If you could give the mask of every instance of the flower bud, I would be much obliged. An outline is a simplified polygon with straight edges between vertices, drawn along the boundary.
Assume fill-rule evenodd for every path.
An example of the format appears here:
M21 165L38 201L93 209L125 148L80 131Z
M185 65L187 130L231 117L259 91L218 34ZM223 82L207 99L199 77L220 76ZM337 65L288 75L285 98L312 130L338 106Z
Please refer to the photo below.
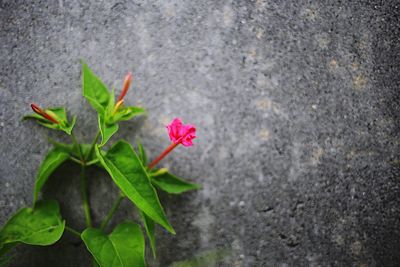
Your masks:
M56 124L59 124L59 121L57 120L51 115L45 112L45 111L35 104L34 105L32 102L31 107L33 111L41 116L46 119ZM53 115L55 115L54 112Z
M129 72L125 77L124 83L123 84L123 88L119 97L118 98L117 102L121 101L125 96L127 92L132 81L132 74Z

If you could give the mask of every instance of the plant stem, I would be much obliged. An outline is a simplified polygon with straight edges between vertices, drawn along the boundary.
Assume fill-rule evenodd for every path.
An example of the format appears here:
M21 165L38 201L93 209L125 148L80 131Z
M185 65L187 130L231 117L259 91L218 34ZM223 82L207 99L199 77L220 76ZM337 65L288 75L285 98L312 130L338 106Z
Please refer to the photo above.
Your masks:
M82 161L72 156L70 156L70 159L75 162L81 165L83 165Z
M81 233L74 229L68 226L65 226L65 230L68 231L78 237L81 238Z
M149 164L148 168L149 170L153 168L156 165L169 153L180 143L171 143L160 155Z
M99 159L95 159L93 160L92 160L86 163L85 166L89 166L97 163L98 161L99 163Z
M78 149L79 156L82 161L84 161L84 159L81 147L77 141L77 140L74 134L73 133L72 131L71 136L72 140L74 144Z
M87 182L85 172L85 166L82 166L81 170L80 181L81 197L82 197L84 213L85 213L85 218L87 227L91 227L92 225L91 217L90 212L90 208L88 196L87 191Z
M85 154L85 160L87 160L93 151L94 148L98 140L100 135L100 131L98 130L94 139L88 152L86 156Z
M125 197L124 195L120 194L119 195L117 199L114 203L107 215L101 224L100 229L103 230L108 224L114 214L120 205L122 201Z

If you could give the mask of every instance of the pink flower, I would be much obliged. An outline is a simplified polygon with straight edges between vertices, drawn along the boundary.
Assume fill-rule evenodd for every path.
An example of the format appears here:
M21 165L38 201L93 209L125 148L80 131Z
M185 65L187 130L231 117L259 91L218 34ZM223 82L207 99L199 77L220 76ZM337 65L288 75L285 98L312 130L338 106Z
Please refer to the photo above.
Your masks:
M193 146L192 139L196 138L196 128L192 125L188 124L183 126L181 119L175 118L170 124L166 126L168 130L169 135L172 142L160 155L149 164L148 169L150 170L155 166L167 155L176 147L180 144L187 146Z
M170 124L166 126L168 130L169 136L172 142L176 144L180 143L185 146L193 146L192 139L196 138L196 130L195 126L189 124L183 125L181 119L179 118L175 118Z

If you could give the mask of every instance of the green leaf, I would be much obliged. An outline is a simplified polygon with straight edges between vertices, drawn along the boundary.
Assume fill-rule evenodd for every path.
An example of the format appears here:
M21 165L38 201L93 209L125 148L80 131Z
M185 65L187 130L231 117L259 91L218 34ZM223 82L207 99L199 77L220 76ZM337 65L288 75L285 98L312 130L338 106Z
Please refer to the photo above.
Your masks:
M151 181L155 186L164 191L171 194L180 194L187 191L199 189L201 188L201 186L197 184L186 181L184 179L177 177L174 175L168 172L155 172L150 174L152 179L151 180ZM159 170L162 171L163 169Z
M55 149L56 148L62 150L66 153L67 153L71 156L78 158L80 157L77 147L72 144L58 142L49 138L50 144L51 142ZM80 144L81 149L84 155L86 156L89 152L91 148L91 144ZM87 162L97 159L97 156L94 149L93 149L91 153L86 159ZM102 167L101 163L97 166Z
M140 210L141 219L142 217L143 224L145 228L147 236L149 240L151 249L152 249L153 257L156 258L156 254L155 237L155 225L154 221L141 211Z
M114 89L113 89L110 95L109 101L103 113L99 113L98 116L98 124L102 139L100 146L101 146L105 145L112 136L113 135L118 131L119 126L112 119L112 115L114 108Z
M63 221L61 217L58 203L53 200L48 200L46 201L39 201L34 209L30 208L22 208L13 216L11 218L0 231L0 251L7 246L13 245L17 242L26 243L24 244L45 246L50 245L58 241L61 237L63 233L65 225L65 221Z
M104 114L105 109L109 102L110 94L107 88L104 84L91 70L86 63L82 62L82 75L83 91L83 95L89 102L96 111L100 114Z
M117 132L119 127L117 123L120 121L127 120L145 113L144 109L136 107L120 107L114 115L115 104L114 99L114 90L112 90L109 101L103 113L99 113L98 118L98 123L102 138L100 146L105 145L112 136Z
M56 169L65 161L70 157L68 153L64 150L59 148L54 148L47 154L44 160L39 168L36 178L34 190L34 196L33 203L36 203L38 196L39 193L45 183L48 179L49 177L54 171Z
M115 134L118 130L118 126L117 122L130 119L141 114L145 113L145 109L138 107L121 107L114 113L115 106L114 95L114 90L110 93L104 84L90 69L84 62L82 66L83 94L84 96L98 113L98 123L102 138L100 146L104 146L114 133Z
M114 101L109 100L112 104L109 104L104 114L98 114L98 123L102 138L101 146L105 145L110 138L117 132L119 127L117 123L120 121L125 121L137 116L144 114L145 110L143 108L135 107L122 107L113 115Z
M49 138L48 137L48 141L52 144L54 148L57 148L63 150L67 153L71 153L69 154L74 155L75 151L74 152L73 146L72 144L64 143L53 140L55 139Z
M119 127L118 124L115 123L111 124L107 124L105 119L104 115L99 114L98 119L99 128L101 133L102 139L100 146L104 146L111 137L117 132Z
M146 113L145 109L140 107L131 106L125 107L121 106L113 117L113 121L115 122L122 121L130 120L132 118Z
M137 145L139 157L142 162L143 166L147 166L147 156L143 146L141 142L139 141L138 140Z
M87 162L91 161L98 158L95 152L94 147L93 147L92 151L90 151L90 150L92 146L91 144L81 144L80 147L81 145L82 152L85 157L85 159ZM78 151L76 151L75 157L79 157ZM87 154L90 152L91 152L90 155Z
M167 219L159 200L156 191L152 185L149 177L139 158L129 143L123 141L119 141L108 151L106 155L96 145L96 152L99 159L116 184L127 197L142 211L153 220L161 225L171 233L176 234Z
M145 109L140 107L130 106L125 107L124 105L120 106L115 113L115 93L114 89L113 89L110 96L111 96L108 104L105 110L105 120L107 124L113 124L122 121L130 120L132 118L146 113Z
M56 119L59 123L59 124L54 123L44 118L40 115L36 113L32 113L23 117L23 120L29 119L33 119L43 126L53 129L60 130L65 132L69 135L71 135L73 127L74 127L76 120L76 116L73 117L71 122L72 123L68 122L67 114L65 108L61 107L57 107L53 108L45 109L44 111Z
M81 237L86 246L97 262L102 267L141 267L146 266L144 257L145 243L143 234L137 224L129 222L126 222L118 225L109 235L104 234L101 230L93 228L89 228L83 231Z

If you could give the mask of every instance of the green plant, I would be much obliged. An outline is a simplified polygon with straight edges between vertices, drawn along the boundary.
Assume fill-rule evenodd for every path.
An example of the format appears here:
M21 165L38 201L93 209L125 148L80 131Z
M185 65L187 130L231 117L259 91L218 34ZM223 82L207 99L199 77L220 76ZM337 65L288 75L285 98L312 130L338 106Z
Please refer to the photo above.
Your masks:
M20 243L43 246L51 245L58 241L66 230L82 240L94 258L96 263L103 267L132 266L146 266L145 259L145 240L140 226L133 222L124 222L119 224L109 233L105 232L106 227L123 199L128 199L139 209L142 223L148 238L154 257L156 256L155 243L155 224L159 224L171 233L176 234L169 222L158 197L156 189L172 194L178 194L191 190L198 189L199 185L183 180L170 173L165 168L155 169L155 165L173 149L178 145L191 146L192 140L195 136L195 128L191 125L183 125L180 119L176 119L167 127L172 144L152 162L148 164L145 150L141 144L137 144L137 151L127 142L119 139L107 152L103 147L118 130L118 123L146 113L143 108L131 106L124 106L124 99L132 79L131 73L126 76L122 91L116 102L114 100L114 90L110 93L102 81L83 62L82 71L83 95L97 112L99 130L91 144L82 144L78 142L73 133L76 117L68 120L66 110L60 107L43 109L34 104L30 105L35 113L23 117L27 119L33 119L43 126L64 132L71 137L71 144L52 141L54 147L46 156L40 166L36 177L33 195L33 206L23 208L13 215L0 231L0 257ZM81 167L80 181L80 187L86 224L86 229L80 232L71 228L61 216L60 210L57 200L39 200L39 194L42 188L51 175L61 164L69 159ZM95 226L92 221L90 204L88 199L86 169L93 165L98 166L104 169L111 177L120 190L116 201L100 225ZM101 136L101 143L97 142Z

